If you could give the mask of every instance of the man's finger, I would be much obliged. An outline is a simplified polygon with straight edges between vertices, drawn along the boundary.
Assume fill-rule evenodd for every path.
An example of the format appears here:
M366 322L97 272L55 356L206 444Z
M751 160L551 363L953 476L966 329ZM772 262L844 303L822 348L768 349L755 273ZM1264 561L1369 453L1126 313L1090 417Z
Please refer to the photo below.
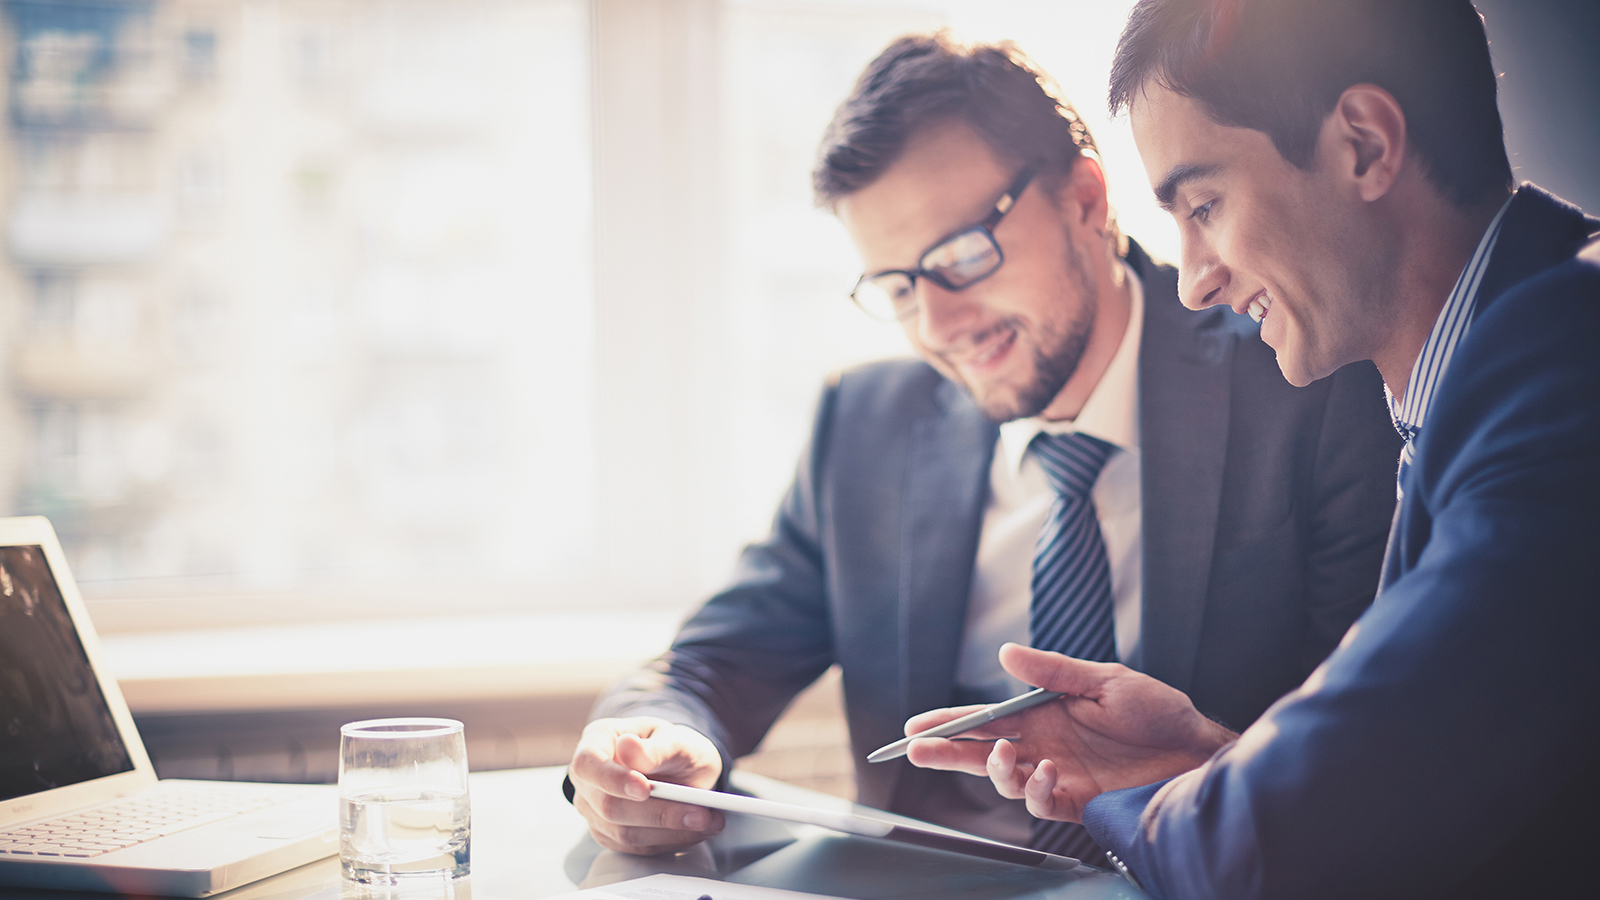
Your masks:
M985 741L956 741L936 738L917 739L910 744L907 759L918 767L961 772L982 776L986 774L986 761L991 748L990 743Z
M1102 695L1105 682L1121 668L1115 664L1091 662L1007 642L1001 648L998 656L1002 666L1007 672L1028 684L1067 694L1096 698Z
M987 774L1000 795L1009 799L1020 799L1023 795L1023 785L1028 774L1018 767L1015 747L1007 740L999 740L994 743L993 748L986 760Z
M664 749L659 742L643 740L635 735L626 733L618 736L615 745L614 756L617 763L630 769L633 773L652 774L662 769ZM629 796L640 800L648 797L648 785L642 785L643 777L631 787L644 786L644 796L637 796L634 790L629 791Z
M720 832L726 821L712 810L661 800L635 802L600 794L593 797L581 795L574 799L578 811L590 823L592 832L602 846L628 853L650 854L691 845Z
M1023 785L1023 795L1029 813L1038 818L1050 818L1053 811L1053 795L1056 779L1056 769L1052 760L1044 759L1036 765L1032 774Z
M569 767L569 773L575 785L581 789L584 785L590 785L610 795L640 799L648 798L648 786L643 784L643 776L614 759L614 742L597 740L590 742L580 742Z
M616 825L678 832L678 839L684 838L683 831L701 833L714 828L719 830L724 822L720 812L696 805L658 799L636 801L596 792L581 795L580 813L585 809L592 810L600 820Z
M1061 783L1062 773L1052 760L1046 759L1040 761L1024 787L1025 803L1029 813L1037 818L1076 822L1082 822L1082 808L1073 802Z
M904 732L906 736L910 736L983 709L985 705L976 705L937 709L924 712L914 716L905 723Z

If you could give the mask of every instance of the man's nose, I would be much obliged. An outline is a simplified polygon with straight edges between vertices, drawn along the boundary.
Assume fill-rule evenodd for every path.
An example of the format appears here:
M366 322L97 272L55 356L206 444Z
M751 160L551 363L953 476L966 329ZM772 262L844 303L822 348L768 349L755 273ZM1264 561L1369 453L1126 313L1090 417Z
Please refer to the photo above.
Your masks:
M1224 302L1230 277L1227 269L1204 242L1185 237L1182 243L1179 277L1179 296L1183 306L1193 310L1200 310L1219 302Z
M929 348L946 349L957 343L969 330L978 307L969 291L955 291L944 288L925 278L918 280L916 287L919 305L916 321L917 335L921 344Z

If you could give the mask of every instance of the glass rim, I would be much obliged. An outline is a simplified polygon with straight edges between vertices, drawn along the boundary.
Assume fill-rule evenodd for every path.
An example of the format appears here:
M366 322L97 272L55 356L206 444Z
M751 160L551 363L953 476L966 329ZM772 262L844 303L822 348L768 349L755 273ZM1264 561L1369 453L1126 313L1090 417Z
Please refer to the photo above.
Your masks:
M427 717L393 717L355 721L342 725L340 731L342 736L369 739L411 739L443 736L464 732L463 723L454 719Z

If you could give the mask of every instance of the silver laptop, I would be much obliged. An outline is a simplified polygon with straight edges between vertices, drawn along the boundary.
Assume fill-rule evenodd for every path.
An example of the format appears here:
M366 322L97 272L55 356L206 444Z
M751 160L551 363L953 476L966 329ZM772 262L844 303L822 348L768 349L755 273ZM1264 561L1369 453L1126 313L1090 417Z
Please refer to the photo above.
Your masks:
M203 897L326 857L337 851L337 793L333 786L158 780L114 677L102 666L98 641L50 523L42 517L0 518L0 884Z

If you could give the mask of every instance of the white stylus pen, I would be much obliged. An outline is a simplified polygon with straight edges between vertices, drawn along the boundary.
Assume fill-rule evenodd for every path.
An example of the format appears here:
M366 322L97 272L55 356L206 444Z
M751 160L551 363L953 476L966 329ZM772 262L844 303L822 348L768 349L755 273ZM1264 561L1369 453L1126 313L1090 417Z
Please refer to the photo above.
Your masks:
M1060 697L1063 693L1037 688L1031 691L985 708L973 713L892 743L872 752L867 758L868 762L875 763L898 758L906 754L912 740L919 738L938 738L951 737L981 726L1003 717L1014 714Z

